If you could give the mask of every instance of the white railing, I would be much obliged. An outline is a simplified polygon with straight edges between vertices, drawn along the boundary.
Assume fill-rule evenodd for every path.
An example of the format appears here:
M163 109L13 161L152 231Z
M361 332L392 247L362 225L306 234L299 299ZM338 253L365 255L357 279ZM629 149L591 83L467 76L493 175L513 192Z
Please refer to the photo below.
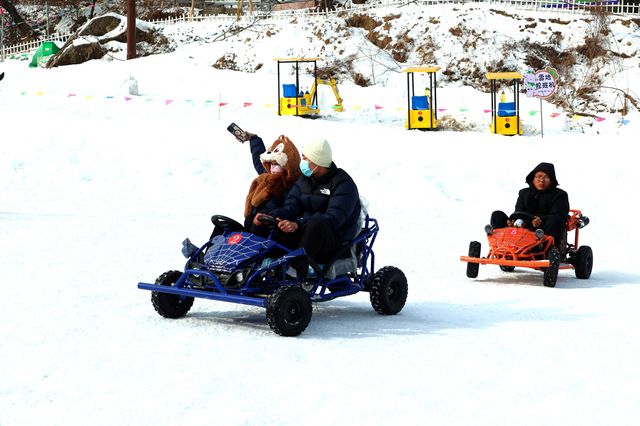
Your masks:
M2 46L2 52L0 52L0 57L4 59L4 58L19 54L31 52L37 50L42 43L46 41L55 41L65 43L74 33L68 33L66 34L56 34L48 37L33 41L7 46Z
M520 10L545 11L569 14L589 14L595 8L613 14L629 16L640 16L640 5L626 4L625 0L619 0L614 4L614 0L593 1L589 4L578 0L370 0L365 4L353 4L349 1L344 7L340 7L334 10L306 9L297 9L272 12L253 12L252 16L243 15L239 21L258 19L288 19L295 16L324 16L344 12L350 13L363 11L374 8L393 7L400 7L410 5L432 6L443 4L457 3L461 4L470 3L487 3ZM235 15L220 15L184 16L148 21L159 26L173 25L180 23L191 23L213 21L225 21L229 22L239 20ZM3 47L0 58L4 58L13 55L35 51L43 41L57 41L64 42L73 34L59 34L35 41Z

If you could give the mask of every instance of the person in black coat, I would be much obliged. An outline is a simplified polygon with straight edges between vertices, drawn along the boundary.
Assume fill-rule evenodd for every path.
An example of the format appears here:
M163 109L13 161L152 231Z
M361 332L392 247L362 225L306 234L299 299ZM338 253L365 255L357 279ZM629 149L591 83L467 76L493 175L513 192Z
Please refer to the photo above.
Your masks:
M268 215L276 218L278 231L275 238L284 245L293 248L304 248L307 255L317 263L328 263L343 243L352 240L359 232L359 221L361 207L358 189L352 178L342 169L338 168L332 160L332 154L330 146L326 140L320 139L305 145L302 150L302 160L299 165L303 175L299 178L288 192L282 207L270 211ZM299 258L292 263L299 279L306 276L308 265L307 259ZM253 223L259 226L261 213L257 213Z
M515 212L527 212L533 216L532 227L541 229L548 235L552 235L557 242L561 234L566 222L569 212L568 194L558 187L554 165L550 163L543 162L534 168L526 177L527 188L520 189L516 203ZM493 228L503 228L507 226L513 226L513 221L509 219L503 211L493 211L490 223Z

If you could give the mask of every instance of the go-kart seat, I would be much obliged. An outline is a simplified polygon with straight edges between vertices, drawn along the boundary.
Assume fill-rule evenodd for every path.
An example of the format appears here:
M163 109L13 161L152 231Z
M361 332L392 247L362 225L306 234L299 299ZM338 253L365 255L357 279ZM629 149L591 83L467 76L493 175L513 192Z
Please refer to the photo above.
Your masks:
M333 279L337 276L349 273L357 273L358 259L361 253L361 247L357 247L361 244L355 244L354 240L364 231L363 227L365 223L365 220L368 215L368 204L364 198L360 196L361 210L358 220L358 228L356 228L361 230L353 237L352 241L346 242L338 250L331 262L327 264L323 271L323 276L328 279Z

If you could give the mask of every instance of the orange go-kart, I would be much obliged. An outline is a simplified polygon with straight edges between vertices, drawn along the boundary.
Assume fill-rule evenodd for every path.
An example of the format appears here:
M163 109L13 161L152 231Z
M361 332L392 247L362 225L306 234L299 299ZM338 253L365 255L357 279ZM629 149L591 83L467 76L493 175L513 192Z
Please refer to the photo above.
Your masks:
M509 218L514 222L513 226L494 230L489 224L485 228L488 238L490 249L487 257L481 257L481 244L477 241L472 241L469 246L469 256L461 256L461 261L467 262L467 277L474 278L478 277L479 266L488 264L497 265L505 272L512 272L515 267L525 267L543 271L544 275L543 280L544 286L555 287L559 269L574 269L577 279L588 279L591 274L593 263L593 253L589 246L578 247L579 231L589 223L589 219L578 210L570 210L566 224L565 230L557 244L552 236L547 235L540 229L533 230L531 223L533 216L524 212L515 212ZM574 230L574 244L568 243L567 233Z

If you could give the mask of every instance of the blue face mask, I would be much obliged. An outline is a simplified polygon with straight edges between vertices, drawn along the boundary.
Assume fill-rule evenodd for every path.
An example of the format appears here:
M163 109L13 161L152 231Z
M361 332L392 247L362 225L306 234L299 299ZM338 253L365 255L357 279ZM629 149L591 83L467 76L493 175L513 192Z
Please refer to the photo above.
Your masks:
M301 160L300 163L300 169L303 175L304 175L310 178L313 173L313 171L311 168L308 160Z

